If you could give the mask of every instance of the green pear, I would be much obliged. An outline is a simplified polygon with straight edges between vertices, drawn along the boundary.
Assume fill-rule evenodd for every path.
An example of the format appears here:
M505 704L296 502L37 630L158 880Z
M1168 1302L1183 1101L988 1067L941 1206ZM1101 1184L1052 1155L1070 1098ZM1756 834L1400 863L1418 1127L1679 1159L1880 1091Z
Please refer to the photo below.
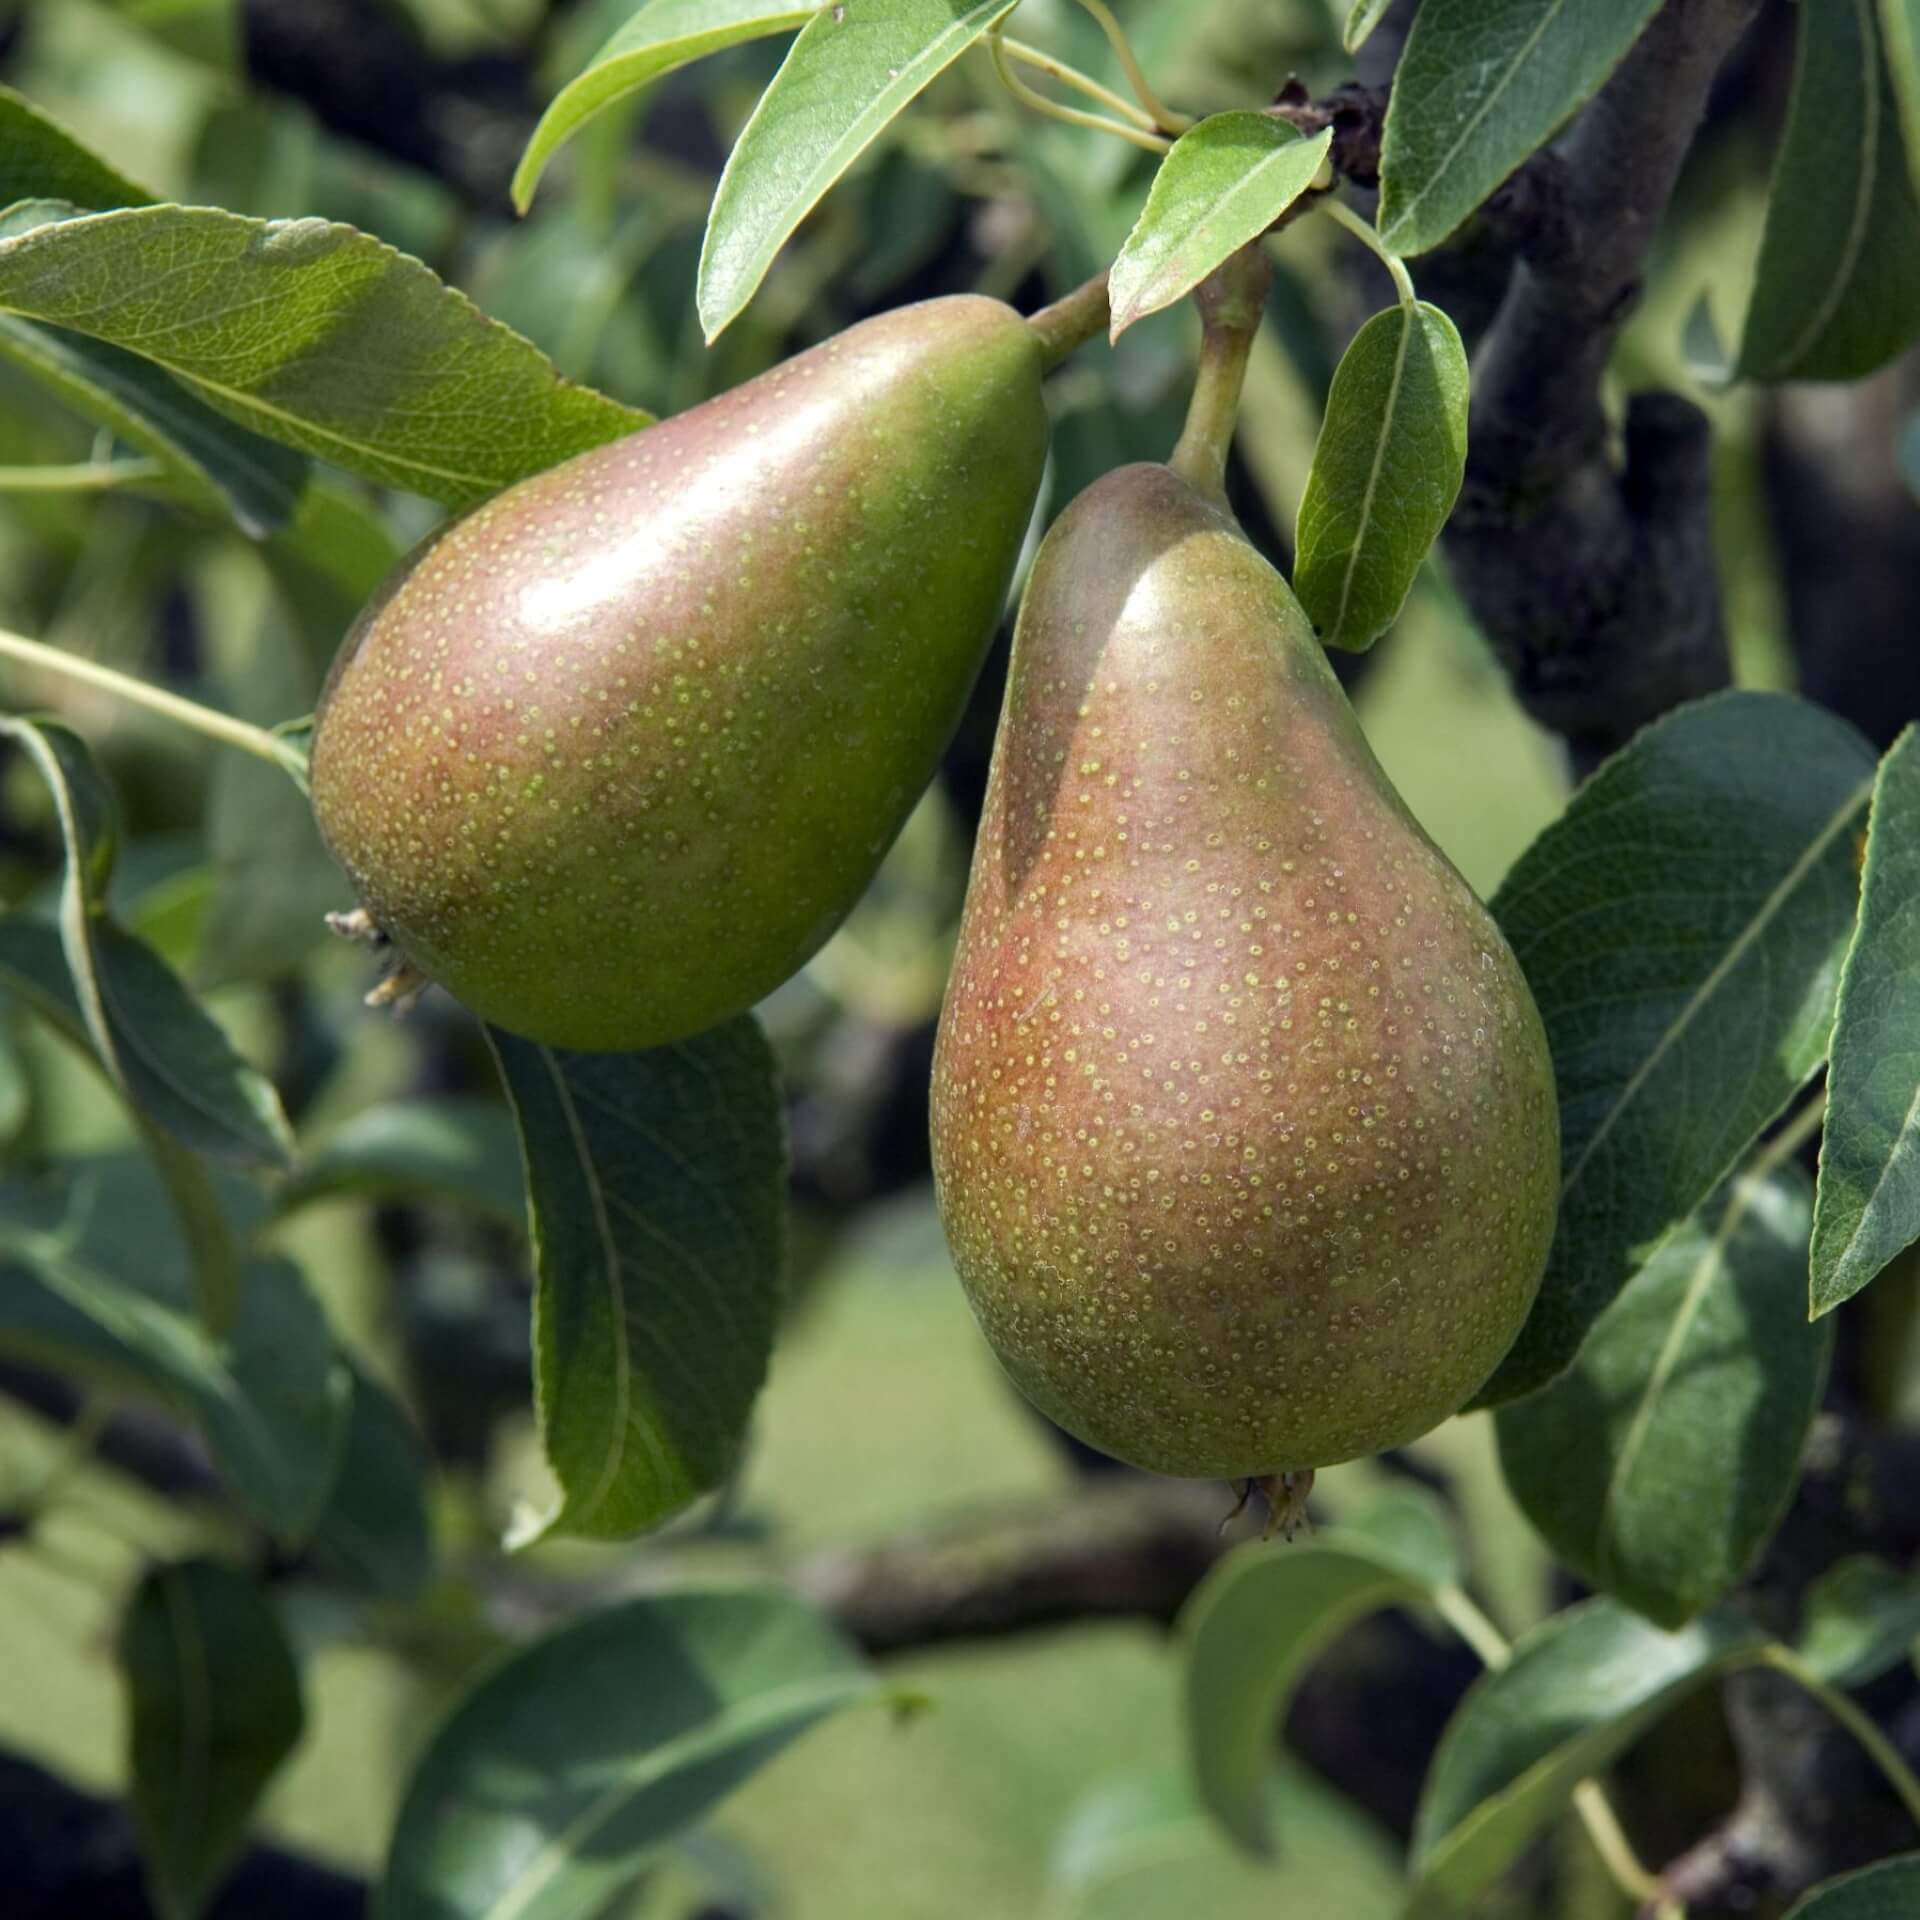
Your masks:
M1530 1310L1554 1226L1558 1176L1557 1102L1545 1035L1522 973L1489 914L1414 820L1375 759L1297 601L1225 512L1167 467L1138 464L1110 474L1075 500L1042 544L1026 592L934 1070L933 1147L940 1208L959 1272L988 1338L1015 1382L1055 1422L1118 1459L1172 1475L1276 1480L1412 1440L1460 1407L1497 1365Z
M879 315L680 416L522 481L446 528L405 561L346 638L320 703L310 769L317 821L377 932L479 1015L518 1034L561 1047L615 1051L675 1041L749 1006L796 971L845 918L939 764L996 627L1041 480L1046 434L1040 343L1009 306L955 295Z

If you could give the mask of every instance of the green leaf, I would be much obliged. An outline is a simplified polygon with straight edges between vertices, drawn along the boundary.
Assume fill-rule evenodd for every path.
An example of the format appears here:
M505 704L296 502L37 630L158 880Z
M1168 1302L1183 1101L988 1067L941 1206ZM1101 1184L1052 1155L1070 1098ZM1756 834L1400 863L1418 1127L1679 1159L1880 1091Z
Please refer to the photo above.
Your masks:
M1529 1518L1572 1572L1667 1627L1679 1626L1727 1593L1768 1538L1790 1498L1820 1393L1831 1341L1808 1322L1799 1299L1810 1221L1806 1181L1784 1169L1765 1180L1737 1177L1669 1237L1596 1320L1569 1370L1541 1392L1499 1409L1497 1426L1504 1477Z
M1358 52L1381 22L1390 8L1393 0L1353 0L1342 34L1343 49L1350 55Z
M512 1656L470 1691L440 1728L409 1785L374 1908L376 1920L448 1920L448 1915L513 1915L515 1920L584 1920L601 1913L663 1843L695 1823L754 1771L831 1711L876 1694L878 1683L861 1658L820 1615L782 1589L708 1588L653 1594L575 1621Z
M537 1269L534 1323L536 1402L545 1450L563 1497L536 1530L623 1539L657 1526L730 1475L766 1370L782 1283L785 1214L783 1125L770 1050L755 1021L745 1016L682 1043L633 1054L564 1053L488 1029L521 1133Z
M1086 1794L1064 1823L1055 1852L1044 1920L1165 1920L1170 1913L1193 1912L1214 1920L1267 1920L1287 1913L1336 1915L1339 1920L1399 1920L1406 1891L1391 1842L1356 1806L1318 1781L1308 1768L1282 1763L1268 1780L1274 1823L1286 1837L1279 1860L1252 1862L1228 1843L1195 1798L1191 1779L1178 1767L1108 1780Z
M1818 1580L1807 1594L1796 1649L1803 1663L1828 1686L1844 1689L1863 1687L1901 1663L1920 1636L1920 1582L1867 1555L1841 1560Z
M585 69L560 91L537 124L511 182L514 205L523 214L552 155L595 115L678 68L736 44L800 27L820 4L781 5L772 0L651 0L605 42Z
M1423 1602L1454 1577L1451 1543L1429 1504L1405 1494L1364 1528L1334 1528L1288 1547L1263 1544L1232 1552L1210 1571L1182 1610L1177 1631L1184 1651L1182 1693L1189 1760L1200 1801L1242 1848L1261 1855L1276 1851L1269 1820L1268 1789L1275 1729L1304 1669L1337 1634L1362 1614L1393 1605Z
M1424 252L1450 236L1529 155L1547 143L1572 114L1601 86L1657 12L1661 0L1622 0L1597 8L1587 0L1521 0L1490 10L1482 0L1423 0L1398 65L1383 134L1379 228L1386 245L1405 256Z
M1308 189L1323 164L1331 142L1331 127L1308 140L1291 123L1260 112L1236 111L1212 115L1180 136L1159 166L1144 208L1111 270L1111 338L1116 340L1131 324L1181 299L1230 257L1259 236Z
M193 1316L187 1260L153 1168L135 1157L64 1162L58 1178L0 1185L0 1347L155 1398L198 1426L238 1501L277 1538L295 1545L310 1533L328 1499L348 1436L349 1377L336 1355L324 1316L296 1268L282 1259L255 1260L245 1267L233 1332L217 1339Z
M709 343L745 308L783 244L810 210L889 123L932 80L1013 9L1018 0L841 0L818 10L803 28L733 148L716 192L700 263L696 306Z
M1515 1644L1510 1662L1474 1683L1449 1723L1429 1770L1415 1822L1411 1861L1419 1894L1461 1902L1503 1870L1566 1805L1577 1783L1609 1765L1678 1699L1731 1667L1749 1663L1766 1642L1758 1630L1733 1613L1709 1614L1676 1634L1663 1632L1605 1598L1560 1611Z
M533 346L491 320L419 262L352 228L318 219L267 222L208 208L154 206L62 219L0 242L0 309L124 347L163 368L215 411L255 431L379 483L405 488L457 507L470 505L520 478L650 423L650 416L565 380Z
M1763 381L1857 378L1889 362L1920 335L1920 216L1902 148L1894 97L1881 60L1872 0L1828 0L1799 8L1799 45L1788 121L1771 187L1756 279L1735 368L1736 376Z
M361 1109L300 1161L276 1197L276 1211L282 1216L314 1201L346 1193L382 1199L436 1199L515 1228L526 1226L521 1155L513 1120L498 1101L450 1096L406 1099Z
M344 1451L327 1501L314 1527L308 1552L333 1583L364 1595L400 1600L413 1596L426 1584L433 1567L425 1478L426 1456L412 1424L390 1393L367 1375L352 1368L352 1398Z
M97 1061L137 1112L185 1145L227 1165L281 1166L290 1155L291 1135L272 1085L238 1056L223 1033L152 950L107 919L103 902L117 849L113 798L80 737L58 722L0 717L0 737L20 746L50 788L60 820L67 859L61 890L58 933L69 989L63 993L48 972L45 923L24 926L18 913L0 921L0 970L10 972L56 1020L78 1018Z
M1920 1908L1920 1853L1884 1860L1816 1887L1791 1909L1786 1920L1909 1920Z
M1824 1314L1856 1293L1920 1235L1920 993L1914 984L1920 980L1920 731L1909 726L1885 757L1875 784L1869 819L1859 920L1840 980L1814 1223L1810 1299L1814 1314Z
M152 1568L140 1582L121 1629L119 1660L128 1695L130 1800L149 1893L161 1920L195 1920L240 1851L265 1786L299 1740L305 1723L299 1676L278 1616L260 1588L242 1572L201 1558Z
M149 204L156 198L86 147L80 139L9 86L0 86L0 209L22 200L55 200L93 209Z
M1920 191L1920 0L1880 0L1879 13L1883 52L1900 123L1909 181Z
M1825 1056L1841 962L1855 917L1854 847L1872 787L1873 753L1853 729L1820 709L1783 695L1736 692L1693 703L1647 728L1578 791L1564 817L1535 840L1496 895L1492 908L1524 969L1549 1034L1562 1108L1562 1191L1558 1229L1538 1300L1518 1340L1477 1403L1497 1405L1540 1387L1570 1364L1588 1329L1664 1236L1704 1201Z
M1363 651L1391 626L1458 496L1465 470L1469 384L1467 357L1454 324L1436 307L1421 302L1380 312L1355 335L1335 373L1297 521L1294 589L1326 644Z

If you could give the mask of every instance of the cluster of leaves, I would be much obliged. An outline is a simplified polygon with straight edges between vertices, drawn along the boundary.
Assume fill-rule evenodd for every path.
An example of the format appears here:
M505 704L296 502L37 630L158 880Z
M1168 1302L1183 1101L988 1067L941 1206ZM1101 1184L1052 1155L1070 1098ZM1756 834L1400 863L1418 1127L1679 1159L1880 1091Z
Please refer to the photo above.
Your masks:
M1268 1849L1273 1719L1307 1659L1364 1608L1433 1608L1489 1661L1433 1762L1409 1870L1420 1897L1454 1903L1495 1874L1673 1699L1740 1665L1767 1661L1831 1695L1887 1669L1920 1630L1913 1583L1866 1562L1831 1576L1797 1647L1776 1644L1727 1602L1789 1500L1826 1367L1831 1312L1920 1237L1920 746L1910 732L1881 762L1846 724L1786 696L1734 693L1671 715L1604 767L1520 862L1493 905L1541 1004L1562 1092L1566 1186L1540 1307L1487 1390L1513 1492L1560 1559L1601 1594L1506 1648L1471 1609L1445 1528L1407 1499L1290 1553L1235 1554L1193 1599L1182 1628L1191 1752L1180 1774L1118 1784L1069 1836L1062 1883L1080 1911L1142 1842ZM429 1577L420 1450L392 1397L344 1357L304 1275L262 1245L293 1212L339 1191L435 1196L526 1232L536 1269L534 1393L558 1499L521 1531L623 1539L662 1525L733 1472L774 1338L784 1244L784 1152L772 1054L751 1018L648 1055L578 1056L490 1035L507 1105L418 1099L369 1109L318 1143L296 1139L271 1085L238 1053L116 888L115 802L84 741L59 722L17 718L3 730L46 787L63 846L60 887L0 915L0 981L97 1071L126 1109L138 1150L19 1176L0 1201L0 1347L163 1403L198 1430L242 1513L350 1592L394 1601ZM0 357L110 437L116 480L256 541L319 612L352 607L392 558L391 541L341 475L456 508L649 421L643 411L579 383L415 260L348 224L160 203L20 96L0 89ZM879 1691L873 1673L813 1611L782 1591L688 1589L596 1613L517 1653L469 1692L427 1750L397 1824L380 1912L588 1914L758 1764L834 1707ZM1377 235L1405 296L1359 331L1336 373L1298 518L1295 584L1329 644L1368 646L1393 620L1460 489L1468 364L1451 321L1413 296L1402 260L1443 242L1600 87L1656 12L1655 0L1610 9L1603 33L1577 8L1425 0L1387 117ZM726 164L699 254L697 312L710 339L739 317L801 222L913 99L970 48L1004 35L1018 0L651 1L560 91L524 155L518 195L587 123L695 58L799 29ZM1920 152L1920 26L1902 0L1802 8L1800 65L1751 307L1728 378L1855 378L1920 334L1920 222L1908 160ZM207 1897L301 1726L300 1674L267 1589L232 1566L199 1558L152 1569L125 1616L132 1791L159 1905L185 1915ZM1324 192L1329 141L1270 113L1230 111L1178 130L1109 250L1115 339ZM299 735L270 742L228 817L301 812ZM1806 1912L1843 1920L1920 1870L1907 1862L1819 1894ZM1816 1113L1760 1144L1825 1068L1819 1181L1790 1164ZM248 876L213 902L237 948L260 901ZM271 927L253 949L263 976L285 952Z

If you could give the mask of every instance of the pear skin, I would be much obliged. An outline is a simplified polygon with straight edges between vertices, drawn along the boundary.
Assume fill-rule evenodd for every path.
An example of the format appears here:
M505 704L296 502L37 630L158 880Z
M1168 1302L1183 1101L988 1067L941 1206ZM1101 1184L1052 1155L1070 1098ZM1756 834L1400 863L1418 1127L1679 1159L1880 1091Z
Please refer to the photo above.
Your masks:
M1045 539L1027 587L933 1074L933 1147L939 1206L961 1278L989 1340L1014 1381L1052 1420L1120 1460L1171 1475L1238 1479L1297 1474L1410 1441L1459 1408L1500 1362L1532 1305L1554 1226L1558 1180L1557 1104L1546 1038L1523 975L1488 912L1411 816L1374 757L1297 601L1228 515L1165 466L1130 465L1076 499Z
M617 1051L675 1041L748 1007L797 970L848 914L939 764L998 623L1040 482L1047 434L1040 345L1017 313L997 300L955 295L879 315L686 413L518 483L443 530L405 562L345 640L320 705L310 769L319 826L381 934L479 1015L528 1038L570 1048Z

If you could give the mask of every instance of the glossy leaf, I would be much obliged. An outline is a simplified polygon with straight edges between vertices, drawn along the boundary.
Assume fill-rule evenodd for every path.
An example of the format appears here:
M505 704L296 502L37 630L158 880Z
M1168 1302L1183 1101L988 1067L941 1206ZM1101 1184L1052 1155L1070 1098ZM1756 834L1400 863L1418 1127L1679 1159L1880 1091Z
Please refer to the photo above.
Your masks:
M14 89L0 85L0 209L22 200L56 200L94 209L150 204L155 197L87 147L78 137Z
M1180 1614L1183 1713L1190 1766L1201 1802L1241 1848L1262 1855L1277 1850L1269 1821L1268 1788L1275 1728L1306 1666L1341 1631L1366 1612L1426 1600L1453 1575L1451 1544L1426 1503L1400 1497L1367 1528L1333 1528L1291 1545L1260 1544L1228 1554L1204 1579Z
M309 1550L313 1560L336 1585L369 1596L404 1600L424 1587L433 1567L427 1498L425 1450L410 1421L388 1390L358 1369L352 1370L351 1402L344 1451L327 1501L314 1527Z
M1669 1237L1599 1316L1568 1371L1539 1393L1499 1409L1497 1425L1504 1477L1531 1521L1573 1573L1664 1625L1676 1627L1728 1593L1768 1538L1790 1499L1824 1377L1831 1340L1808 1322L1800 1299L1811 1213L1804 1177L1785 1169L1767 1180L1739 1176Z
M1325 161L1331 141L1331 127L1309 139L1287 121L1260 112L1236 111L1212 115L1182 134L1160 164L1143 211L1110 271L1111 337L1115 339L1137 321L1180 300L1235 253L1266 231L1308 188Z
M1920 1853L1881 1861L1816 1887L1791 1909L1786 1920L1910 1920L1920 1909Z
M194 1920L217 1888L247 1835L262 1792L303 1733L304 1713L298 1672L276 1613L261 1588L239 1571L204 1559L155 1567L141 1580L123 1624L118 1655L128 1694L130 1800L149 1893L160 1920Z
M612 1539L644 1533L722 1483L733 1468L768 1362L782 1279L785 1216L783 1127L770 1051L754 1020L745 1016L684 1042L635 1054L564 1053L488 1030L521 1133L537 1269L534 1316L535 1396L545 1450L563 1497L537 1529Z
M1845 1689L1863 1687L1901 1663L1920 1637L1920 1581L1866 1555L1840 1561L1816 1581L1806 1596L1796 1650L1805 1666L1829 1686Z
M1055 1848L1044 1920L1164 1920L1170 1913L1189 1912L1215 1920L1265 1920L1292 1912L1338 1916L1338 1920L1400 1920L1406 1891L1391 1842L1357 1807L1320 1782L1307 1768L1283 1762L1273 1770L1268 1785L1274 1824L1285 1837L1278 1860L1251 1861L1231 1846L1197 1801L1189 1775L1179 1767L1109 1780L1087 1793L1068 1817Z
M1447 238L1530 154L1547 143L1572 114L1601 86L1658 10L1660 0L1618 0L1599 8L1584 0L1522 0L1491 10L1480 0L1423 0L1398 65L1383 134L1379 227L1385 244L1403 255L1418 255Z
M1788 122L1774 174L1756 279L1735 368L1736 375L1763 381L1857 378L1889 362L1920 335L1920 211L1902 147L1895 101L1882 63L1873 0L1830 0L1798 9L1799 45Z
M1897 1255L1920 1238L1920 983L1920 731L1909 726L1884 759L1875 784L1866 843L1859 921L1840 979L1814 1223L1810 1298L1814 1314L1824 1314L1859 1291Z
M71 1000L46 976L45 930L18 925L18 914L0 924L0 964L59 1018L55 1003L65 1001L79 1021L99 1063L137 1111L190 1148L226 1164L277 1166L288 1158L292 1137L271 1084L236 1053L222 1031L152 950L107 919L103 903L118 846L113 797L79 737L59 723L0 716L0 738L22 749L53 795L66 852L57 929ZM21 962L36 945L42 952L28 970Z
M1732 1613L1709 1614L1676 1634L1664 1633L1610 1600L1599 1599L1559 1612L1516 1643L1509 1663L1476 1681L1453 1716L1431 1763L1414 1824L1411 1864L1420 1896L1462 1902L1506 1867L1539 1831L1563 1811L1577 1783L1608 1766L1679 1698L1731 1667L1749 1662L1766 1642L1756 1629Z
M376 1920L446 1920L449 1915L509 1915L516 1920L585 1920L602 1912L664 1842L701 1819L739 1783L829 1712L876 1693L878 1683L859 1656L822 1617L783 1589L708 1588L653 1594L578 1620L511 1656L468 1693L435 1736L406 1793L374 1910Z
M1374 316L1352 340L1335 374L1297 522L1294 589L1325 644L1363 651L1391 626L1458 496L1465 470L1469 384L1467 357L1454 324L1439 309L1419 301L1411 310L1400 305Z
M197 1426L238 1501L276 1537L293 1544L308 1536L329 1496L347 1442L350 1383L319 1307L296 1268L281 1259L254 1260L244 1269L237 1322L230 1335L215 1339L194 1315L188 1262L169 1216L159 1178L148 1164L131 1157L67 1162L59 1178L0 1186L0 1347L159 1400Z
M709 343L745 308L783 244L819 200L883 130L933 79L1011 11L1017 0L841 0L818 10L803 28L733 148L717 189L700 261L697 307Z
M1578 791L1563 818L1538 837L1497 893L1492 908L1522 964L1546 1025L1560 1091L1563 1171L1559 1225L1538 1301L1515 1346L1478 1399L1496 1405L1543 1386L1571 1362L1589 1328L1667 1232L1699 1206L1824 1058L1857 897L1853 853L1873 783L1873 753L1853 729L1820 709L1783 695L1734 692L1692 704L1649 726Z
M568 82L545 111L518 164L511 188L517 210L526 212L539 181L554 153L594 116L678 68L736 44L800 27L818 7L819 0L797 5L768 0L654 0L643 6L598 50L584 70Z
M532 345L494 322L418 262L349 227L317 219L262 221L210 208L157 206L64 218L0 242L0 310L124 347L164 369L213 410L254 431L373 480L458 506L470 505L519 478L649 423L649 416L563 379ZM271 328L258 324L263 307L275 315Z
M303 1157L276 1197L276 1209L283 1214L320 1199L349 1194L381 1199L437 1199L516 1228L526 1225L522 1161L513 1119L497 1101L450 1095L403 1100L362 1108Z

